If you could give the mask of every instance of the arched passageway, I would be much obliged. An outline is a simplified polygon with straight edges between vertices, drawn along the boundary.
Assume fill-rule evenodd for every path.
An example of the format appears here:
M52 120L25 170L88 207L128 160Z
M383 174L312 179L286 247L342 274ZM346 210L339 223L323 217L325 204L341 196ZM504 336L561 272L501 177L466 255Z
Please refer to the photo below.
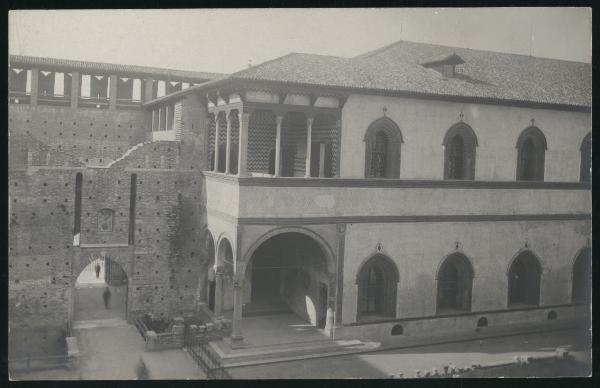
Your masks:
M116 318L126 319L127 307L128 283L128 278L126 273L120 264L108 257L98 257L89 262L79 275L75 284L74 291L74 304L73 317L74 321L95 320L101 319Z
M524 251L514 259L510 267L508 275L508 306L531 305L539 305L540 295L541 266L537 258L530 252Z
M573 266L572 289L572 299L573 303L589 303L591 300L592 283L591 252L590 248L585 248L580 252L575 261Z
M327 259L319 243L309 236L296 232L286 232L272 237L261 244L253 253L246 271L246 282L244 315L249 316L282 312L292 312L314 326L325 327L330 289L327 271Z
M204 246L205 251L204 260L199 264L201 268L197 292L197 299L199 304L207 305L210 310L214 312L215 300L215 273L214 269L215 259L215 247L214 240L211 233L207 230L205 233Z

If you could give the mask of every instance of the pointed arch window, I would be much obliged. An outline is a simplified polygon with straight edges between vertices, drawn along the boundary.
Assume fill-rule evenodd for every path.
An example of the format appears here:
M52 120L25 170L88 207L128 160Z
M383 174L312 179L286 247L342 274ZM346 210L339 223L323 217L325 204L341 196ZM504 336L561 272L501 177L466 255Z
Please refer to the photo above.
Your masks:
M365 152L365 178L399 178L400 174L400 167L401 145L403 138L399 128L394 121L386 117L383 117L373 122L367 130L364 139L366 147Z
M537 258L530 252L525 251L517 256L513 261L509 269L508 278L508 306L529 305L539 305L541 273L541 266Z
M591 174L591 134L588 134L582 142L580 149L581 156L580 167L580 182L590 182Z
M395 317L396 313L396 293L399 276L396 266L391 260L385 256L378 254L369 259L362 267L357 277L358 291L358 319L373 317Z
M475 179L475 169L476 149L478 142L475 134L472 128L468 125L464 123L459 123L452 126L447 132L443 142L445 152L444 179L471 180Z
M438 272L437 312L442 313L451 310L457 310L470 311L471 307L471 300L473 276L473 270L470 262L464 255L458 254L454 254L449 256L445 259Z
M517 168L517 180L526 181L544 181L545 152L547 148L546 138L540 129L536 127L529 127L522 132L517 142L518 155Z
M592 275L591 268L591 251L589 248L585 248L580 252L575 261L573 266L572 287L572 299L573 303L589 303L591 300L592 285L591 280Z

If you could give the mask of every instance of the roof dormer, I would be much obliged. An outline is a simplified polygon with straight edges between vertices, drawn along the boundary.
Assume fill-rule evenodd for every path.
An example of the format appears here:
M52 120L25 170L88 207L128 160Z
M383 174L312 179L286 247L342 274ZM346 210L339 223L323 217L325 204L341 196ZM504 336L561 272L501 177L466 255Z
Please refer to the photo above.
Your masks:
M432 61L422 63L421 65L426 68L430 68L435 70L442 74L445 77L450 78L456 76L456 65L459 65L465 63L463 59L455 53L450 55L443 58Z

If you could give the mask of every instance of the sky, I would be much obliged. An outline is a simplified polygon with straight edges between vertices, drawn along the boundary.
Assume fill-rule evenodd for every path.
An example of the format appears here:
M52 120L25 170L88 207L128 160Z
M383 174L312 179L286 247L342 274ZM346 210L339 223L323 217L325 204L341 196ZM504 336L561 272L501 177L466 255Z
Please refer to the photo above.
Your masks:
M292 52L300 52L349 57L401 40L413 41L586 62L591 62L591 46L592 17L590 8L426 8L414 9L390 8L384 9L367 8L363 9L270 9L118 10L31 10L11 11L9 15L9 54L15 54L223 73L231 73Z

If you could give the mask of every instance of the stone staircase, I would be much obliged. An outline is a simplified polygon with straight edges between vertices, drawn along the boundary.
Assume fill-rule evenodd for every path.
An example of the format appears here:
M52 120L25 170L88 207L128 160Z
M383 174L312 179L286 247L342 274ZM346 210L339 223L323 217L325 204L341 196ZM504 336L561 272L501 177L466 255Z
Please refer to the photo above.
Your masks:
M228 339L209 343L215 352L220 357L222 365L226 368L265 364L288 361L333 356L337 356L378 350L380 344L376 342L366 342L358 340L331 340L327 339L321 340L290 343L275 344L237 349L232 349Z

